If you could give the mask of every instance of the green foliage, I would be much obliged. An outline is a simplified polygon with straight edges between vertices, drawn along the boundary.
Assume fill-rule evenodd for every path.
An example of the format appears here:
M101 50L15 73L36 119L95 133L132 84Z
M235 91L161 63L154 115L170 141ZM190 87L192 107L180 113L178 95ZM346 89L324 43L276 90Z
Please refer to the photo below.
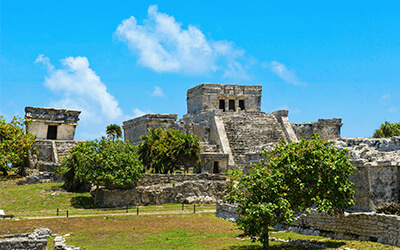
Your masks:
M264 152L268 157L266 161L254 166L247 175L243 176L236 187L232 188L226 199L230 202L240 203L238 207L241 217L238 222L239 227L248 235L257 237L264 245L268 247L268 227L280 222L292 223L294 216L294 211L304 211L313 205L317 206L317 210L331 214L338 214L353 205L353 198L354 192L353 183L349 182L348 177L356 170L349 161L345 150L338 150L326 141L320 140L318 135L314 135L312 141L303 139L297 143L292 142L287 144L282 140L271 153Z
M382 213L387 214L396 215L400 216L400 204L396 203L387 203L382 206L375 209L377 213Z
M139 145L139 149L138 151L140 160L142 161L147 170L151 168L157 173L172 173L177 167L182 166L186 169L192 166L195 168L200 161L200 148L198 136L182 133L178 130L167 128L160 128L154 129L153 127L147 135L142 136L143 142Z
M35 135L30 134L26 131L26 127L30 121L25 119L22 119L18 117L13 117L11 122L7 123L3 116L0 116L0 170L4 176L8 175L7 171L9 164L13 167L19 167L19 174L24 174L24 168L25 166L24 161L26 161L31 150L33 149L32 146L35 141Z
M389 138L393 136L400 136L400 123L390 123L386 121L384 121L386 122L380 125L382 126L378 129L376 129L373 135L374 138Z
M106 132L108 137L114 140L122 137L122 131L120 126L116 124L111 124L106 127Z
M134 183L141 178L143 167L138 158L135 147L128 142L124 142L121 140L113 140L103 137L99 140L81 142L71 149L67 158L65 158L62 164L58 169L58 172L61 173L66 180L66 187L72 189L77 182L89 182L95 185L117 186L122 187L122 186Z

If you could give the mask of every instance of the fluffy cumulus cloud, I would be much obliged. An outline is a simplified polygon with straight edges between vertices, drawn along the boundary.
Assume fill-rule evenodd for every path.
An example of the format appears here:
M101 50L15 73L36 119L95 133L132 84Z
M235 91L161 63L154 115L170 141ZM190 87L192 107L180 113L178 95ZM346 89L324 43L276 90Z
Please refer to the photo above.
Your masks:
M134 16L122 21L115 32L116 37L127 44L130 49L138 56L138 63L157 72L166 72L183 73L189 75L199 75L214 72L221 71L224 77L234 79L243 80L250 79L243 65L238 60L243 56L244 51L236 48L232 42L224 41L213 41L206 38L202 31L192 25L188 25L186 29L172 16L159 12L157 6L153 5L148 8L148 17L139 24Z
M301 82L293 71L288 70L286 66L282 63L275 61L273 61L269 63L264 63L263 66L268 68L286 82L293 85L303 85L305 84Z
M61 60L63 68L57 69L51 64L49 58L40 54L34 62L44 64L47 68L48 74L45 78L44 84L46 87L60 96L59 100L55 100L50 103L51 107L73 109L82 111L80 125L88 127L92 127L96 125L106 126L110 122L118 122L124 117L123 112L119 106L117 100L108 92L105 84L101 81L99 76L89 66L89 60L85 57L68 57Z

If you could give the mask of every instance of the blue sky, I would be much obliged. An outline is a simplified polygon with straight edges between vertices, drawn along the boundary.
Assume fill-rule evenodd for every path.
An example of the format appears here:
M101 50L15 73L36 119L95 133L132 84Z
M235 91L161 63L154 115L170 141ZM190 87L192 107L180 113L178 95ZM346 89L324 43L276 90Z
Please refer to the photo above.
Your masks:
M186 90L202 83L218 83L263 85L262 111L271 112L281 109L288 109L290 122L311 122L321 118L343 118L342 137L369 137L386 120L390 122L400 122L400 1L156 1L1 1L0 114L9 119L15 115L24 116L24 106L54 107L83 110L76 134L76 139L93 139L105 134L105 127L112 122L121 125L123 121L147 113L177 113L179 118L186 114Z

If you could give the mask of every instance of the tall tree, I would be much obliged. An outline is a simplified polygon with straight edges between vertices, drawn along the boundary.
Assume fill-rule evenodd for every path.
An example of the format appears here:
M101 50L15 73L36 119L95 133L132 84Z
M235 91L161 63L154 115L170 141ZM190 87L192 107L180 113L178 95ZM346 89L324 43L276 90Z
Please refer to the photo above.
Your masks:
M15 167L19 167L19 173L22 174L24 173L24 161L26 161L30 153L31 149L36 150L31 147L35 141L35 136L27 132L26 127L30 121L25 119L22 119L18 117L13 117L12 122L7 123L4 117L0 115L0 170L4 176L8 175L9 166Z
M122 131L120 126L116 124L111 124L106 127L106 133L108 136L109 137L114 140L122 137Z
M148 135L142 136L143 141L139 146L139 157L147 169L153 169L157 173L171 173L178 167L183 166L186 170L190 167L196 167L200 160L200 148L198 136L182 133L178 130L167 128L154 128L149 131Z
M294 219L294 211L304 211L315 204L317 210L331 214L337 214L354 205L353 200L354 191L353 184L347 178L357 169L349 162L345 150L339 150L325 141L320 140L318 135L314 135L312 141L303 139L299 142L287 144L282 140L271 153L264 152L267 156L267 161L255 166L234 185L230 188L227 201L239 203L238 208L240 215L238 222L239 227L248 235L257 237L263 244L264 248L268 248L268 227L280 222L291 223Z

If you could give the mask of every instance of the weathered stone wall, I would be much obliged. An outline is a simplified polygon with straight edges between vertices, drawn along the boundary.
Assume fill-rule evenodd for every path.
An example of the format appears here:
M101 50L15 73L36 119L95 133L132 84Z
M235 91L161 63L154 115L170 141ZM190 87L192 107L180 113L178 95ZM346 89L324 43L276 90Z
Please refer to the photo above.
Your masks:
M96 204L105 207L119 207L137 205L157 205L167 203L214 203L218 200L224 198L228 183L225 176L221 175L204 173L200 174L173 174L169 175L157 174L145 174L138 183L136 187L130 189L122 190L115 189L111 190L103 188L96 191L93 189L91 193L94 198Z
M222 200L218 200L216 204L216 211L215 216L222 219L227 220L231 222L235 222L239 217L240 216L238 211L237 210L237 204L232 204L223 202Z
M48 238L50 237L51 233L50 229L46 228L41 228L39 229L35 229L33 233L29 234L24 234L6 235L0 236L0 250L19 249L43 250L47 249Z
M229 100L234 101L234 111L242 110L239 107L239 100L242 100L244 103L244 110L252 112L256 111L260 112L261 98L261 86L249 85L237 85L215 84L201 84L197 86L188 90L187 95L187 100L188 114L194 114L207 111L220 109L219 104L220 99L225 101L225 110L228 111L229 109Z
M310 139L315 132L321 136L321 139L335 139L340 138L340 130L342 125L341 118L334 118L332 119L320 119L316 122L310 123L291 123L293 129L298 139L304 138L306 139Z
M333 141L336 147L349 150L349 159L353 166L357 167L357 171L349 178L355 185L355 194L354 198L355 204L355 209L362 211L373 211L376 206L381 206L385 203L391 202L400 203L400 137L393 137L391 138L376 139L366 138L341 138Z
M123 122L124 136L125 140L137 145L142 141L140 137L147 134L152 128L166 127L175 127L175 123L177 119L177 114L146 114L146 115L136 118Z
M331 237L335 239L375 241L385 244L400 246L400 216L371 213L366 212L356 213L345 213L344 215L332 216L312 210L310 214L303 214L297 217L289 230L305 234L319 235Z

